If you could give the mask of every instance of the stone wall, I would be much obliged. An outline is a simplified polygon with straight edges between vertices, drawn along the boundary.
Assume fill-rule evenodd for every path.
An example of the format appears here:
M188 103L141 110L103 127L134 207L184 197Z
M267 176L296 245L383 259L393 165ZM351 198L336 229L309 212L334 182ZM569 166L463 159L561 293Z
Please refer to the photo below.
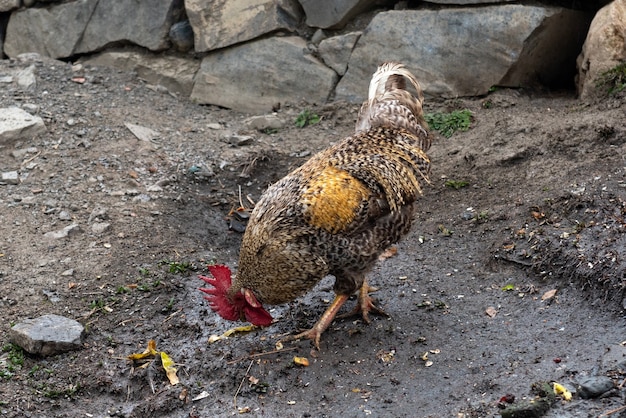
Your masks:
M34 52L57 59L112 66L137 72L145 79L200 103L213 104L248 112L266 112L284 102L308 101L320 103L332 98L357 102L364 100L370 76L380 62L391 59L403 62L416 74L427 94L448 97L483 95L493 86L524 87L548 86L553 87L573 86L578 56L595 13L606 1L586 1L584 9L565 8L557 1L542 3L505 0L433 0L427 1L327 0L117 0L113 3L94 0L52 1L48 0L0 0L0 44L5 55L13 59L22 53Z

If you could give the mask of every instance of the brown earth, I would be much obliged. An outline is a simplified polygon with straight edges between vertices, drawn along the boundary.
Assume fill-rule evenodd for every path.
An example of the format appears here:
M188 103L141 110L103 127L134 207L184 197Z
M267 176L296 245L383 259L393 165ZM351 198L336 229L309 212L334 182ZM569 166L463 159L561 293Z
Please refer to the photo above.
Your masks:
M355 319L338 319L323 336L320 352L312 351L309 341L289 343L273 354L278 337L313 324L332 298L332 279L326 278L314 291L287 306L274 307L273 314L280 321L269 327L208 344L208 337L234 327L210 311L198 290L208 262L226 263L235 269L241 234L228 229L227 214L242 203L249 208L267 186L323 148L352 132L357 107L343 103L283 105L278 114L287 126L275 132L245 132L242 113L190 104L129 74L101 68L72 69L71 65L49 60L36 63L37 87L27 93L9 85L2 86L1 107L36 104L48 131L32 139L0 144L0 171L20 170L21 184L0 186L0 342L5 352L0 358L0 417L207 417L236 415L298 417L499 417L498 400L509 393L519 400L530 397L533 382L555 380L573 389L584 376L609 375L617 387L601 399L556 400L546 417L624 416L624 375L606 356L625 357L624 293L626 249L626 135L623 93L590 104L577 101L572 94L501 90L482 100L426 101L427 113L467 108L473 112L472 129L436 140L431 152L433 163L432 185L426 187L412 233L397 246L397 255L381 261L370 277L380 304L393 318L376 317L369 326ZM50 313L75 318L88 329L82 350L45 358L26 355L21 366L11 363L7 330L18 321ZM172 386L157 363L141 370L125 359L131 353L142 352L151 339L178 364L179 385ZM161 135L154 141L140 141L123 125L128 122L153 129ZM323 117L319 123L299 130L292 122L306 108ZM44 238L46 232L59 230L75 222L82 230L65 239ZM226 130L254 136L251 144L236 146L228 144ZM28 65L1 61L0 75ZM293 356L308 357L309 367L294 365ZM97 231L101 223L110 223L109 229ZM84 75L84 84L71 80Z

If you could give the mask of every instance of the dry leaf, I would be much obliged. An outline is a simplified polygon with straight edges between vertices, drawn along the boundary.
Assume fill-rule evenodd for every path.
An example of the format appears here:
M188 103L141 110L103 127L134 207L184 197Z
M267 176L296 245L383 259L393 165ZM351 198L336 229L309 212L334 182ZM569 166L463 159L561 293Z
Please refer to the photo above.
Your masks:
M197 397L192 398L192 401L197 401L208 397L211 395L206 391L202 391L201 393L196 396Z
M376 355L377 359L383 362L384 363L388 363L392 361L395 355L395 350L385 351L387 350L379 350Z
M497 315L498 311L493 307L488 307L485 312L489 317L493 318Z
M157 354L156 347L156 343L154 340L150 340L146 349L143 353L136 353L132 354L127 357L130 360L139 360L144 359L149 357L153 357Z
M213 343L217 341L225 339L236 333L247 332L253 331L258 328L254 325L247 325L245 326L241 326L230 329L226 331L221 335L211 335L208 340L209 344Z
M556 295L557 291L557 289L553 289L546 292L542 295L541 300L544 301L552 298Z
M176 374L177 370L174 366L174 361L164 352L160 352L162 365L166 372L166 374L169 380L171 385L175 385L179 383L179 380Z
M296 365L307 367L309 366L309 360L305 357L294 357L293 360Z
M565 387L557 382L553 382L553 388L554 392L557 396L561 396L564 400L569 401L572 399L572 395L570 391Z

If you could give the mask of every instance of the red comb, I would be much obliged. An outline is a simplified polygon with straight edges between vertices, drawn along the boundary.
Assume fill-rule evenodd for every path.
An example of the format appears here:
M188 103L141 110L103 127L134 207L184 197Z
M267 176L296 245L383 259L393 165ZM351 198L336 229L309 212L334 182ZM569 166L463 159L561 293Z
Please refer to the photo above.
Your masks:
M231 271L226 265L213 265L208 267L210 273L213 277L203 276L198 277L213 288L200 288L199 290L207 294L204 298L207 300L212 310L216 312L225 319L230 320L239 320L239 315L236 308L227 298L227 292L231 285Z

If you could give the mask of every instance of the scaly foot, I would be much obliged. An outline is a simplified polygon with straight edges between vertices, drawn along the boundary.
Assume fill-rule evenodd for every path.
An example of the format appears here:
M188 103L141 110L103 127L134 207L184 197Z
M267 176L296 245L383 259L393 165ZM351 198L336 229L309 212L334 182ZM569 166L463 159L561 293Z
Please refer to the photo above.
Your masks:
M383 316L390 317L390 315L375 305L373 300L368 294L379 289L369 286L365 279L362 286L359 290L357 305L355 307L352 311L346 314L338 316L338 318L343 318L353 316L360 312L365 323L372 323L369 317L369 313L372 312Z
M321 349L319 347L321 335L329 326L335 317L338 311L348 298L348 295L336 295L334 300L314 326L311 329L295 335L288 336L280 340L280 342L297 340L305 338L312 340L318 351Z

